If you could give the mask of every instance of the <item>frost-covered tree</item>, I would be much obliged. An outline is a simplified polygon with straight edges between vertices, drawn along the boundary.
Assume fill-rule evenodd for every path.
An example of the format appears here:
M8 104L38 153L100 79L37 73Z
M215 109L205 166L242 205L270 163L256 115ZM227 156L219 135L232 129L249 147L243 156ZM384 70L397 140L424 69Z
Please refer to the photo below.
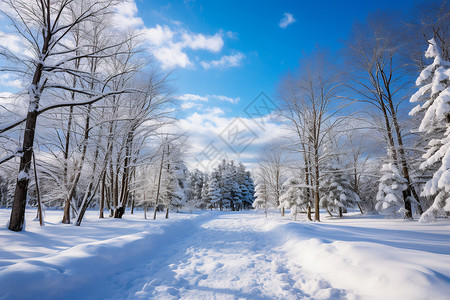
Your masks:
M271 204L271 200L273 197L269 188L268 180L269 174L268 170L265 164L261 162L258 167L257 172L256 170L257 176L255 191L255 199L252 206L257 209L264 209L266 218L267 216L268 209Z
M407 181L400 173L396 166L392 163L388 163L383 165L381 169L381 175L378 192L376 197L377 201L375 208L379 212L383 214L394 216L398 214L405 215L404 200L404 192L407 188Z
M219 176L218 172L213 172L210 179L208 183L208 193L210 200L210 202L213 207L217 207L218 206L222 211L222 199L221 188L219 184Z
M434 61L424 69L416 81L416 85L421 87L411 98L410 102L425 102L418 105L411 111L410 115L424 114L418 130L431 138L428 145L428 149L423 158L426 160L420 165L421 169L434 169L435 171L431 180L426 183L422 195L434 197L434 202L430 208L421 216L420 221L427 222L435 220L436 216L450 214L450 101L450 62L445 60L442 55L441 49L434 38L429 40L429 46L425 54L426 57Z
M255 188L255 200L252 205L254 208L259 209L264 209L265 213L266 218L267 217L269 198L269 193L267 185L267 184L263 179L263 181L257 184Z
M332 134L332 130L342 122L343 118L335 117L345 108L345 103L339 94L342 88L342 83L338 80L339 76L333 64L323 52L316 52L311 57L305 58L297 74L286 77L280 87L281 110L280 112L287 121L288 128L292 131L292 141L296 148L296 152L300 152L305 160L305 189L311 189L311 194L307 194L305 198L314 195L314 202L315 220L320 222L320 185L321 171L327 159L328 154L323 151L325 146L327 137Z
M305 185L300 182L300 180L295 177L290 177L282 186L283 193L281 194L280 201L280 207L290 211L290 215L296 220L298 215L302 210L306 211L307 207L310 203L306 197L306 193L307 189Z
M212 210L211 202L211 198L209 192L209 178L207 174L205 174L204 181L201 192L201 199L202 203L204 203L205 208L211 208Z
M94 78L84 70L77 69L72 63L78 59L83 59L93 57L105 57L111 54L110 50L124 41L111 40L109 44L93 50L88 43L76 46L70 33L88 23L94 23L96 19L107 18L107 15L113 13L114 6L120 2L112 0L101 0L97 1L87 0L76 1L72 0L43 1L5 0L2 4L2 12L12 24L13 29L19 38L22 46L19 51L14 47L1 47L0 56L3 60L2 71L12 74L23 80L23 85L27 87L28 99L28 111L16 121L0 128L0 134L25 123L25 127L20 154L20 163L9 229L15 231L21 231L23 227L26 200L30 178L30 168L38 117L44 113L56 108L92 104L110 95L118 94L123 91L114 91L108 85L111 78L104 72L98 72ZM76 101L61 101L52 96L61 91L69 91L84 96ZM64 76L70 74L86 84L81 88L75 88L66 82ZM91 90L89 83L93 79L104 88Z
M341 168L336 165L330 166L324 171L323 179L321 181L321 186L322 196L320 200L321 207L325 208L331 216L331 211L336 211L339 213L339 217L343 218L343 211L348 208L355 207L360 200L359 196L355 192L352 186L350 176L341 170L346 168Z

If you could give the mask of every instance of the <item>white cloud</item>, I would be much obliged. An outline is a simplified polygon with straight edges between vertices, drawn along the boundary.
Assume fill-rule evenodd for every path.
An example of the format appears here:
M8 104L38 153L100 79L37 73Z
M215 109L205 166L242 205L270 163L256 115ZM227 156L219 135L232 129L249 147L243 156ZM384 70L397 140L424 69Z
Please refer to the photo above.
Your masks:
M143 26L144 24L143 20L139 17L137 15L138 10L135 1L125 1L127 2L122 2L116 6L116 13L113 18L113 24L119 28L126 29L126 28Z
M16 76L9 73L5 73L0 75L0 85L11 88L13 88L19 89L23 88L21 80Z
M209 95L203 96L192 94L183 94L185 95L178 96L177 99L183 101L191 101L189 102L196 101L200 101L207 102L211 99L216 99L222 101L230 102L232 104L236 104L240 101L239 97L234 98L225 96L223 95Z
M161 62L163 69L166 69L176 67L186 68L192 65L192 63L189 59L186 53L182 52L182 48L180 45L172 44L171 46L167 47L155 48L152 50L153 54L157 60Z
M233 98L221 95L210 95L212 96L208 96L216 99L217 99L221 101L225 101L229 102L233 104L237 104L240 100L240 98L239 97Z
M178 96L177 99L184 101L208 101L208 97L206 96L201 96L193 94L183 94L185 95Z
M186 102L182 104L181 107L183 110L187 110L195 107L200 107L202 106L197 103L191 102Z
M182 36L183 41L182 44L186 47L188 47L194 50L207 50L213 52L219 52L222 48L224 44L221 34L217 33L212 36L201 34L197 34L185 32Z
M191 32L187 28L183 28L183 23L172 21L173 29L167 25L162 25L158 24L154 27L149 28L145 26L144 21L138 15L138 9L135 0L130 0L120 4L116 8L116 14L113 19L115 26L121 29L126 29L131 27L137 29L141 32L145 42L149 45L149 50L160 63L163 69L169 69L178 67L185 68L191 67L194 65L186 52L187 49L196 50L203 50L215 53L220 52L224 45L223 36L223 32L221 31L212 35Z
M223 133L229 129L230 125L237 120L233 117L226 117L222 109L216 107L208 110L198 111L179 121L178 125L189 133L189 143L191 147L188 163L191 168L198 168L204 171L209 171L219 163L220 156L242 162L248 166L256 163L261 149L267 145L277 140L281 137L290 134L282 125L275 123L268 116L264 117L264 129L257 125L261 123L261 119L257 118L239 118L239 122L246 125L256 138L252 142L243 153L236 153L221 139L227 136Z
M296 21L292 14L290 13L284 13L282 18L279 23L279 27L284 29L288 26Z
M216 68L223 68L240 66L242 61L245 56L241 53L239 52L233 55L223 56L218 60L214 60L209 62L202 61L201 64L204 69L207 69L215 67Z
M228 38L232 39L236 39L238 38L238 34L236 32L228 31L225 33Z
M173 39L175 33L167 26L166 25L162 26L158 24L156 27L152 28L147 28L143 30L144 36L146 40L150 43L155 46L160 46L169 42Z

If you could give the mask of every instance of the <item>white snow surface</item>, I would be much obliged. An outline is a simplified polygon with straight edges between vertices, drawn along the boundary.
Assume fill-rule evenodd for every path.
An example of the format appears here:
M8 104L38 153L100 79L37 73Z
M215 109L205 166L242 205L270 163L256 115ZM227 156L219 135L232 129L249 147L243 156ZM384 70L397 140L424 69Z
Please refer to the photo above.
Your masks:
M143 218L143 212L125 214L124 219L97 219L97 211L89 211L81 227L61 224L62 211L46 211L46 225L42 228L34 218L37 211L28 210L26 232L11 232L4 225L0 230L0 299L240 299L447 299L450 291L450 220L442 219L430 224L349 213L342 219L330 219L323 215L320 223L307 222L304 215L296 222L273 211L267 219L259 212L216 212L172 213L168 220L161 215L155 220ZM10 213L10 209L0 209L0 222L6 225Z

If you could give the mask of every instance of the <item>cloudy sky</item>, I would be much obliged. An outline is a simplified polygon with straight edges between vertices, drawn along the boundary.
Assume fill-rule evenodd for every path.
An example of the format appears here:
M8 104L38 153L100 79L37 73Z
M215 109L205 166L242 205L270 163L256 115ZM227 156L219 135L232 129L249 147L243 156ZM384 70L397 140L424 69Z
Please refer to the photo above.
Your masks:
M158 0L132 0L120 7L115 22L121 26L136 28L144 33L147 48L163 72L171 72L177 100L181 107L180 128L189 132L192 150L188 158L191 166L210 166L211 160L226 157L242 161L249 166L256 161L260 148L282 135L283 127L269 114L276 109L276 86L283 74L297 67L299 59L318 47L337 51L348 36L355 20L364 20L368 13L380 9L395 9L410 8L419 0L373 1L341 0L305 1L289 1L187 0L172 1ZM18 83L0 74L0 87L11 86Z
M417 1L406 0L394 1L330 1L211 1L189 0L181 1L137 0L123 7L121 25L125 23L145 29L151 52L162 68L167 71L174 70L176 94L182 108L180 127L189 131L192 151L188 161L201 167L210 166L212 162L207 160L224 156L242 161L249 166L255 162L261 147L279 137L283 129L274 119L265 115L276 108L276 86L283 74L297 66L299 59L317 47L337 51L347 37L355 20L364 20L368 13L380 9L400 9L413 6Z

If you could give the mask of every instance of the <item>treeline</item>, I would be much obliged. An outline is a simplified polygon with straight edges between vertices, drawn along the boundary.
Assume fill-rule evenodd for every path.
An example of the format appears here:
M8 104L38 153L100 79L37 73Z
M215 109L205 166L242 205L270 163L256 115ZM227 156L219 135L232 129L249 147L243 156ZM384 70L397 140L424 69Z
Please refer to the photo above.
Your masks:
M0 108L0 199L2 206L12 207L9 229L16 231L22 230L26 205L43 205L53 207L64 207L62 222L80 224L86 209L95 205L110 208L114 217L121 218L125 209L129 205L143 169L160 155L161 136L172 122L174 109L166 74L159 74L152 65L150 57L142 48L143 39L138 32L114 23L115 14L122 1L110 0L93 1L89 0L33 1L7 0L2 2L2 12L12 24L9 35L17 37L17 42L0 47L1 71L18 80L29 89L15 94L3 93Z
M375 212L408 218L419 217L421 221L430 221L439 216L448 216L450 209L449 151L450 115L450 5L448 1L428 1L407 14L384 12L370 15L365 22L355 24L351 35L339 55L333 56L323 51L316 51L308 57L304 57L297 71L287 74L280 84L278 99L280 119L291 132L280 144L267 150L262 157L257 172L257 196L255 206L275 206L282 210L287 209L296 217L298 213L305 212L310 220L320 220L319 209L341 216L347 208L359 208L363 212ZM414 110L409 102L418 105Z

